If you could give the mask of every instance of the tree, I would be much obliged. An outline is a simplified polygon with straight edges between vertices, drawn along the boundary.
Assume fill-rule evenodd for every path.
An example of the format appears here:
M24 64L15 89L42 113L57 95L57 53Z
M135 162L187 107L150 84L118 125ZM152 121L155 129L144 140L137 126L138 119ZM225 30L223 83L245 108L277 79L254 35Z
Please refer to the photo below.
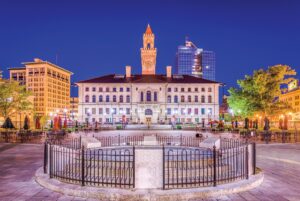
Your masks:
M32 104L28 98L31 94L30 92L26 91L25 86L20 86L18 82L14 81L3 81L5 82L0 82L0 116L4 117L5 119L10 116L20 111L28 111L32 110Z
M252 76L246 75L245 79L236 81L240 88L230 88L229 91L230 95L228 98L228 102L231 109L233 109L234 114L238 114L242 116L250 116L256 113L261 113L263 116L272 115L282 111L291 109L289 105L276 99L281 93L281 88L293 80L295 79L291 76L296 74L295 70L290 67L286 65L276 65L270 67L266 70L261 69L255 70Z

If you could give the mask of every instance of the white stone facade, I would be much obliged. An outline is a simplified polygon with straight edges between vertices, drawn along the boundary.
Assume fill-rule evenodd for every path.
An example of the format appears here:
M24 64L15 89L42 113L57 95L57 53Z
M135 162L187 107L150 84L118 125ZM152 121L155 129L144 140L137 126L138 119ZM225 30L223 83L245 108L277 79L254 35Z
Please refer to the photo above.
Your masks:
M219 83L213 83L204 84L192 83L179 84L175 83L91 83L78 83L79 91L79 122L85 122L114 123L121 122L125 119L128 123L169 123L173 121L184 123L200 123L205 120L206 124L210 120L218 120L219 116ZM151 94L151 99L149 99L149 91ZM143 101L141 98L143 92Z

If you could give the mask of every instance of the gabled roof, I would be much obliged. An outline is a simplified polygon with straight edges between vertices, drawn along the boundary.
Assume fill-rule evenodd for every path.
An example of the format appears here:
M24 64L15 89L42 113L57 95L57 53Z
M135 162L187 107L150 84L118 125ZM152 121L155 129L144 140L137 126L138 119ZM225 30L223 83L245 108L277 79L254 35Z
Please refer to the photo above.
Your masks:
M142 74L133 75L129 79L124 76L122 76L114 74L108 74L110 75L106 75L90 79L77 82L76 83L76 84L85 83L183 83L190 84L188 83L209 84L207 83L216 84L221 84L221 83L201 78L189 75L174 75L170 78L167 78L166 75L161 75L163 74L157 75L140 75Z

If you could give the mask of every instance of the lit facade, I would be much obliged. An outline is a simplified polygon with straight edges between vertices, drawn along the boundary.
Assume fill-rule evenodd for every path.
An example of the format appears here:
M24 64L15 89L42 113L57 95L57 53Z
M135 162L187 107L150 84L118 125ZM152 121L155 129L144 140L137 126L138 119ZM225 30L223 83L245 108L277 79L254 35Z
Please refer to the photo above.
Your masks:
M27 62L23 63L25 67L17 68L9 68L10 75L10 79L20 82L20 84L25 85L27 90L32 92L34 97L33 103L35 112L37 116L41 116L48 115L57 111L62 114L63 109L69 110L70 106L70 87L71 83L70 81L72 73L71 72L60 67L47 61L44 61L40 59L34 59L34 62Z
M171 66L166 66L166 74L162 75L155 74L155 63L152 59L156 57L151 57L152 62L146 69L142 67L142 74L132 75L130 66L126 66L126 71L125 75L110 74L91 79L81 81L76 83L78 87L79 100L78 107L78 120L81 122L91 122L110 123L125 122L142 124L151 123L169 123L173 122L188 123L199 123L204 122L208 123L209 120L218 120L219 116L219 89L220 83L189 75L172 75L172 70ZM144 55L141 51L142 66ZM144 36L144 44L147 44L146 39Z
M280 95L279 98L280 101L287 102L292 108L294 113L295 111L295 116L298 116L299 120L300 118L300 87L298 86L298 82L296 79L295 81L290 83L288 86L288 91Z
M70 100L70 110L69 115L70 113L70 118L73 120L77 120L78 112L78 105L79 101L78 97L71 97Z

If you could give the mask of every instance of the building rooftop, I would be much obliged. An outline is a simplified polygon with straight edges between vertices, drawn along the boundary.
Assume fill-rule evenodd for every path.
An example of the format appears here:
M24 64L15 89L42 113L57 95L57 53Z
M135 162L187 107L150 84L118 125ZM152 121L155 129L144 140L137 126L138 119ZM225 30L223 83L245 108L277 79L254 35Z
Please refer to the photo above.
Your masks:
M76 82L76 84L85 83L188 83L186 84L193 83L201 83L205 84L209 83L214 84L221 84L221 83L201 78L196 77L189 75L172 75L172 77L167 79L166 75L160 74L162 75L140 75L142 74L132 75L129 79L124 76L122 76L114 74L108 74L110 75L106 75L86 80L81 80L83 81Z

